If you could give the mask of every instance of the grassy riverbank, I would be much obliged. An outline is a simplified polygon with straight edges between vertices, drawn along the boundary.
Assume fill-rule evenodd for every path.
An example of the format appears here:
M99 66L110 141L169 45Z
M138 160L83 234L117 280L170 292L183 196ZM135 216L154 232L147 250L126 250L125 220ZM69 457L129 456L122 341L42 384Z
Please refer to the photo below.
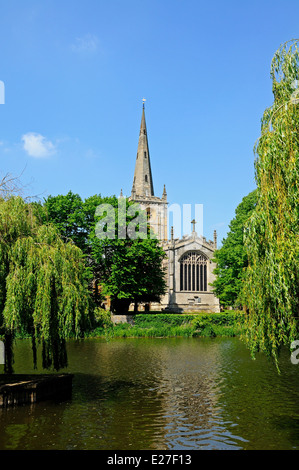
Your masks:
M108 312L103 313L98 320L98 326L87 334L88 337L104 337L108 338L127 337L192 337L201 336L205 337L228 336L237 336L241 334L243 328L244 318L243 312L229 312L217 313L179 314L171 314L159 313L137 314L133 316L133 324L125 323L113 324Z
M225 311L221 313L195 313L189 314L161 313L139 313L131 316L133 320L132 324L128 323L120 323L114 324L111 319L111 313L100 308L95 319L93 328L85 332L84 336L87 338L103 338L148 337L210 337L225 336L229 337L238 336L242 334L244 327L244 313L241 311ZM30 337L21 332L17 332L16 337L19 339L25 339ZM0 336L0 340L5 339Z

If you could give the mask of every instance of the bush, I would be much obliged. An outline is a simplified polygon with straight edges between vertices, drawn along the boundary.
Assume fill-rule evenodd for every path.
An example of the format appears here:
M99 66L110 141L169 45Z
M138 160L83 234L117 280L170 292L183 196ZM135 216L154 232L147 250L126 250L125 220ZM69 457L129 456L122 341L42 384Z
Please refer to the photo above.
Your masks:
M233 326L237 324L242 324L244 321L244 314L238 311L234 312L225 313L227 312L220 313L202 314L195 316L192 322L195 327L200 328L204 327L207 324L227 326Z
M216 337L216 333L213 327L214 326L208 325L206 326L205 326L201 332L201 336L208 337Z
M199 336L234 336L240 334L244 323L244 313L238 311L234 312L229 311L221 313L197 315L192 321L192 325L195 329L196 335Z
M95 310L96 328L93 332L98 335L103 334L110 337L166 337L183 336L187 337L198 336L212 337L219 336L235 336L241 333L244 314L240 312L205 313L193 314L166 314L162 313L148 314L136 314L134 317L134 326L128 323L124 323L113 325L110 314L111 313L97 307Z
M108 311L99 307L94 308L94 318L96 325L97 328L101 328L105 329L110 328L114 325L111 319L111 315L110 311Z
M194 315L174 314L165 314L137 314L134 318L134 322L136 326L144 327L148 327L148 325L159 327L164 326L180 326L184 324L190 323L190 322L194 317Z
M193 336L194 330L190 325L176 326L171 326L166 324L157 326L152 324L148 324L147 327L133 326L126 324L114 325L113 332L110 333L115 337L142 337L146 338L163 337L189 337Z

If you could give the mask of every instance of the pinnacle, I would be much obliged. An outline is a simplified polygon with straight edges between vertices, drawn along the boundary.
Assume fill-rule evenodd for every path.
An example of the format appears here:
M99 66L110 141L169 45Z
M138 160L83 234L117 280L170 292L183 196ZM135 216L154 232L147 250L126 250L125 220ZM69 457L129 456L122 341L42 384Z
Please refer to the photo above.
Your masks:
M144 104L143 104L139 138L138 145L136 162L135 166L134 181L132 189L132 193L134 190L137 196L143 196L150 197L154 196L154 192L153 185L149 151L147 133L146 125Z

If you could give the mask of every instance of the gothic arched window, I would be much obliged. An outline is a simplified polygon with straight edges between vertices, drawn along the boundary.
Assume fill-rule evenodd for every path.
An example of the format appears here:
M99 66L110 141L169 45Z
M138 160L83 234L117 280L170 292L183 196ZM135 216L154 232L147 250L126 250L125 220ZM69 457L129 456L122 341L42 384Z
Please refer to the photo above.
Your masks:
M207 266L208 258L202 254L198 252L189 252L180 259L180 291L189 291L196 292L207 291Z

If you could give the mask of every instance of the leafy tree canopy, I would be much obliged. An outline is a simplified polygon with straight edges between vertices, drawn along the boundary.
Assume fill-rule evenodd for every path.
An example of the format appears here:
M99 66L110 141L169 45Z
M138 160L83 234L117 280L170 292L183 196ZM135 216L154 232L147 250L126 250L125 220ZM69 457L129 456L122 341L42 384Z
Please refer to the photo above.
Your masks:
M92 270L92 289L96 303L101 301L98 288L100 285L102 295L108 295L111 299L112 310L125 312L131 302L142 302L157 301L165 291L164 272L162 268L162 261L165 255L158 242L148 230L146 216L138 218L139 212L133 202L125 198L105 197L98 195L92 196L84 201L78 196L70 192L65 196L49 197L44 204L43 220L49 221L57 227L63 237L72 240L81 247L86 256L86 263Z
M161 295L164 294L166 287L162 262L166 254L159 245L158 240L152 239L142 239L138 238L134 240L127 239L125 240L107 240L93 243L93 257L97 261L101 274L101 283L104 295L110 296L111 300L111 307L113 312L126 313L131 302L137 304L141 302L159 301Z
M245 243L249 260L242 298L249 311L246 338L253 354L259 350L264 351L276 361L282 344L288 345L298 337L299 295L299 131L299 97L298 93L299 61L298 40L283 44L273 57L271 68L272 87L274 96L274 104L263 114L261 136L255 148L256 156L255 164L258 202L248 224Z
M247 254L244 245L244 229L247 221L255 207L257 199L256 190L254 190L244 198L235 211L235 217L231 222L229 226L229 231L227 236L222 243L222 247L215 252L214 261L218 264L214 272L217 276L212 285L214 289L215 294L219 299L221 304L225 306L238 306L242 283L248 262Z
M48 368L52 366L57 370L67 365L65 342L70 336L78 338L82 336L89 318L89 309L90 301L85 276L85 269L82 251L72 243L65 243L61 238L57 230L51 225L43 225L39 223L32 210L32 205L26 203L19 197L14 197L5 201L0 198L0 334L5 336L6 366L7 373L12 370L13 358L12 354L13 342L17 332L28 335L32 338L34 361L36 366L36 343L42 343L43 359L43 367Z
M95 223L95 212L97 207L102 204L107 203L114 205L117 203L116 197L106 198L99 195L95 195L88 198L83 201L80 196L69 191L66 195L50 196L46 199L42 205L36 206L37 213L44 223L50 222L57 228L64 239L73 241L78 247L82 249L84 253L88 253L90 245L89 240L89 235Z

